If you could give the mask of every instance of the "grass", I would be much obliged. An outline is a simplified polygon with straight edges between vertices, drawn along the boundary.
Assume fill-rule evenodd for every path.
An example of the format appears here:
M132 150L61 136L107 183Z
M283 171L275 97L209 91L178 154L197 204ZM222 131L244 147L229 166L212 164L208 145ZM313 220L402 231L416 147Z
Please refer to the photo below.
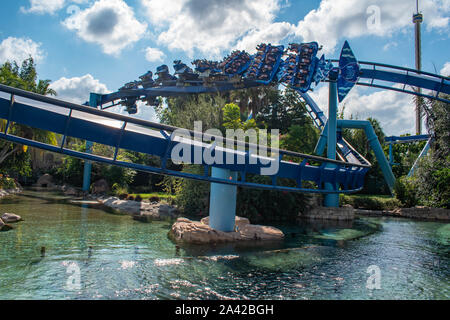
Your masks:
M138 194L143 200L147 200L153 197L157 197L162 200L166 200L167 201L172 200L176 197L173 195L162 192L155 192L153 193L130 193L131 196L136 197Z
M371 210L392 210L401 207L402 205L400 201L394 197L387 195L363 195L360 194L356 195L340 195L340 204L344 205L348 204L356 208Z

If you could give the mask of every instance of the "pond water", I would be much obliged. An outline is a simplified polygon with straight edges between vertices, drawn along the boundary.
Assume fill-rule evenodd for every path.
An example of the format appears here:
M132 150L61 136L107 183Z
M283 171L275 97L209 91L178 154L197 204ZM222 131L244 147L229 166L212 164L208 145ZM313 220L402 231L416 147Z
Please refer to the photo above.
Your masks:
M98 208L68 203L64 197L49 193L26 191L22 194L0 200L0 213L11 212L21 215L24 221L14 225L14 230L0 233L0 299L300 299L450 299L450 242L450 224L434 222L421 222L404 219L365 218L342 224L305 224L279 226L288 237L281 243L210 246L183 246L179 249L167 236L171 224L167 222L139 223L128 216L114 215ZM375 275L367 270L371 266L380 272L380 277L374 280ZM368 284L380 284L380 289L367 289Z

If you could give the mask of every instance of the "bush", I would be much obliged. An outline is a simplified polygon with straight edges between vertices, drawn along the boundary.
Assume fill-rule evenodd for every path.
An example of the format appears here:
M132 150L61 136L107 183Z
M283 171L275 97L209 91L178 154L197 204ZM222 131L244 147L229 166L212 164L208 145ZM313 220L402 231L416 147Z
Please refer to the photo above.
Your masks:
M201 215L205 216L208 215L209 201L209 195L210 187L208 182L204 182L188 179L175 179L174 186L176 193L175 203L184 213L191 215ZM203 167L199 165L187 165L183 168L183 172L195 174L204 174Z
M143 199L142 198L140 195L138 195L135 197L135 201L140 202L142 202Z
M17 187L14 179L4 175L0 174L0 189L6 189L6 190L18 188Z
M340 205L350 205L356 209L379 210L392 210L402 206L402 203L398 199L390 197L373 196L365 195L340 195Z
M450 169L449 167L450 161L433 161L432 154L421 161L415 177L416 185L415 183L416 192L416 196L420 199L420 203L425 206L434 207L450 208Z
M128 195L128 188L127 186L123 186L118 183L114 183L111 188L114 195L121 197L119 196L122 195L126 195L125 199Z
M406 177L402 177L397 179L394 187L394 193L397 199L401 202L403 207L413 207L418 204L418 200L416 187L413 179Z
M300 193L265 190L249 188L239 188L238 191L236 215L248 218L252 223L275 222L283 222L294 221L298 216L301 209L306 207L308 195ZM246 181L256 183L267 184L271 181L270 177L258 176L248 177ZM289 183L280 179L278 184L288 186Z
M160 202L160 198L157 196L153 196L149 198L149 202L152 203L156 202Z

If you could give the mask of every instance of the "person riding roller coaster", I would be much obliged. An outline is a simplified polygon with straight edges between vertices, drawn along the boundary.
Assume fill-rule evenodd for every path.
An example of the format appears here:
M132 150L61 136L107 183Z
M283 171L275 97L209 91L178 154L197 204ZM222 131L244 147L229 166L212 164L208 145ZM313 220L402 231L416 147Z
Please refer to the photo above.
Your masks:
M173 81L178 79L169 73L169 70L167 65L162 65L157 68L156 76L157 74L158 76L158 78L154 81L159 85L160 85L167 81Z
M194 73L192 69L185 64L180 61L182 60L175 60L174 62L174 66L175 74L178 75L178 79L182 81L179 84L177 81L177 85L182 85L184 81L194 80L198 79L199 75Z
M141 80L141 84L145 90L146 89L154 86L153 73L150 71L147 72L147 73L139 77Z

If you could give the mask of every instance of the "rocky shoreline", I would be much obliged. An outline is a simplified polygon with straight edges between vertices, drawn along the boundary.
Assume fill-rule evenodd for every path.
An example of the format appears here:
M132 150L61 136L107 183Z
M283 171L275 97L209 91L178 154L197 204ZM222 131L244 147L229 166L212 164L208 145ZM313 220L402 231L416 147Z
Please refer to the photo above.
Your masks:
M1 198L15 194L19 193L23 191L23 189L19 188L15 188L17 189L10 189L8 190L0 189L0 198Z
M450 221L450 210L448 209L417 206L412 208L398 208L394 210L372 210L354 209L355 215L363 216L378 217L387 217L406 218L415 220L438 221Z
M179 217L180 213L176 208L163 203L155 202L151 203L147 202L140 202L129 200L121 200L116 197L101 196L99 197L94 197L94 199L100 203L105 206L121 213L131 215L135 220L143 222L149 222L153 220L173 220Z

